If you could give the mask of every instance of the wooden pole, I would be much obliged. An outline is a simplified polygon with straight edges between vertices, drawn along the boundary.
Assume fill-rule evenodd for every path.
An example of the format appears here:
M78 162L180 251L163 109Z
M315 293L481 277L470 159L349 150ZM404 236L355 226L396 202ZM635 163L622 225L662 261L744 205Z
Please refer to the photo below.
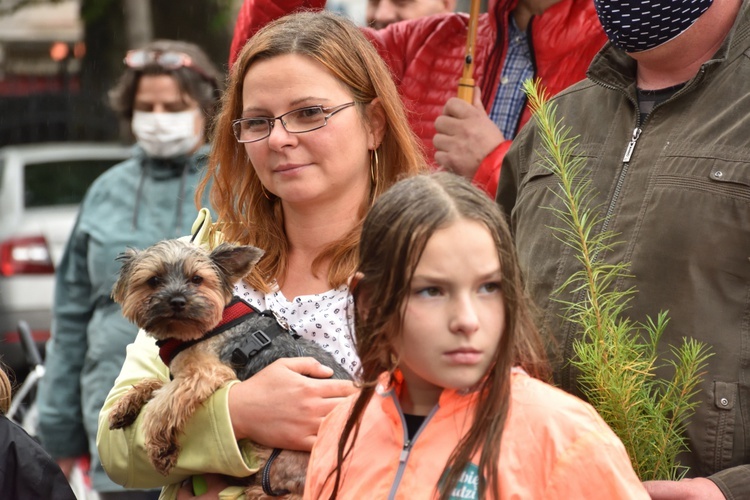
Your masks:
M473 98L475 82L473 78L474 68L474 55L476 36L481 0L471 0L470 13L466 46L466 52L462 77L460 78L458 88L458 97L469 103L473 103Z

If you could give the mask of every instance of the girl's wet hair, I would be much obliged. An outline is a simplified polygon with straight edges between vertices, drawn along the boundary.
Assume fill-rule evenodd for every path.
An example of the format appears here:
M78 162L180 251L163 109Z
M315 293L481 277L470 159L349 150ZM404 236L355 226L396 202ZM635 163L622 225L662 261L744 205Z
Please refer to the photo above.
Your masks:
M355 335L357 352L361 360L360 378L363 388L354 406L339 443L339 467L348 452L347 443L353 432L355 440L362 412L373 394L379 376L384 372L391 373L391 383L399 361L394 346L399 344L403 319L401 313L409 292L412 276L428 241L435 232L457 221L466 220L478 222L487 228L495 244L502 272L501 289L504 301L505 329L486 378L477 386L474 424L455 449L445 467L445 480L441 486L440 498L448 498L461 473L476 453L480 451L480 468L479 498L485 498L485 491L498 491L497 477L500 443L509 405L511 367L520 366L533 376L546 379L549 373L542 343L531 317L529 301L524 291L511 234L504 216L498 206L483 192L462 178L447 172L418 176L399 182L375 202L364 223L360 244L360 260L357 272L361 277L353 291L355 299ZM338 488L340 471L337 467L335 492Z

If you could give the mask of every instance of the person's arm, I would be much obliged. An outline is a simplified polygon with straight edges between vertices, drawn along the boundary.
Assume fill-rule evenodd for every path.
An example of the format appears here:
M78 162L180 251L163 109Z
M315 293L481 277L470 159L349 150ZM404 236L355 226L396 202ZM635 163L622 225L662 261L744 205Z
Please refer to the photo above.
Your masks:
M750 464L744 464L720 471L707 478L716 484L726 498L731 499L750 498Z
M652 481L647 481L643 483L652 500L723 500L726 498L746 498L746 496L725 496L719 488L716 483L706 478L687 478L677 481L658 480Z
M630 500L649 500L648 494L634 471L624 446L614 433L592 408L588 424L582 423L587 431L578 436L570 445L557 456L544 493L543 498L598 498Z
M97 439L97 446L103 466L113 481L126 487L135 488L151 488L179 482L195 474L216 472L236 476L248 476L256 471L251 447L241 448L234 437L228 411L227 396L233 382L219 389L190 419L181 440L181 451L176 465L167 477L163 476L154 469L145 451L143 427L143 411L131 426L117 430L109 430L109 413L114 404L135 384L147 378L157 378L166 383L169 379L169 372L158 356L158 350L153 339L140 331L134 343L128 346L126 358L121 371L100 412Z
M750 464L745 464L723 470L707 478L688 478L678 481L648 481L643 484L651 496L653 500L714 500L750 498Z
M495 149L482 160L472 181L473 184L484 190L491 198L495 198L499 187L499 181L501 174L501 169L504 159L512 144L512 140L503 140Z
M228 402L233 431L237 439L248 439L268 447L295 450L310 451L315 443L321 422L336 406L356 390L352 382L345 380L329 380L334 371L312 358L282 358L271 364L249 379L231 387Z
M330 377L332 371L310 358L281 359L273 363L253 377L241 383L231 382L214 393L189 420L180 443L181 449L176 465L167 477L162 476L152 467L145 450L142 412L133 424L124 429L110 431L108 417L112 407L132 385L146 378L155 378L169 382L168 368L160 361L154 340L141 331L133 344L129 345L125 363L100 413L97 445L104 468L114 481L127 487L148 488L178 483L195 474L214 473L242 477L255 473L257 468L250 439L270 447L309 450L314 442L321 421L337 403L354 391L352 382L337 380L320 380Z
M230 50L229 67L233 66L239 53L247 41L251 37L262 27L274 20L292 12L302 9L322 10L327 0L245 0L241 7L236 21Z
M40 381L37 399L39 415L39 437L44 447L50 455L59 460L88 454L88 442L83 420L81 398L81 375L88 348L87 327L93 312L93 303L87 264L88 235L80 229L84 209L83 207L68 241L61 261L56 270L53 312L52 337L46 346L45 375Z

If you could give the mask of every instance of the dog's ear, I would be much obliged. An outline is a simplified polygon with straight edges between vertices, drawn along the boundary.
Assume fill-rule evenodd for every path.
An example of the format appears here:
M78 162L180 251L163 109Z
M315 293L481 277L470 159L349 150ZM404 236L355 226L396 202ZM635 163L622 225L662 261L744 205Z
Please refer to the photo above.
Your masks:
M256 247L245 245L234 245L227 243L222 243L211 252L210 258L217 266L229 281L233 283L247 275L263 256L264 251Z
M128 285L135 260L140 252L133 248L127 248L126 251L120 254L116 258L116 260L122 263L117 279L112 289L111 298L120 305L124 301L128 290Z

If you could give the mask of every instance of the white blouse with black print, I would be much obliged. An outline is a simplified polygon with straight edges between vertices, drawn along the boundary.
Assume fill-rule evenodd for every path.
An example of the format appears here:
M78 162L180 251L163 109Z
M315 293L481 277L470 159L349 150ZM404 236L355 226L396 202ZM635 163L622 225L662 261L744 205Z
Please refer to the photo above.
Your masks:
M353 317L353 300L347 285L318 294L298 296L290 302L279 289L266 294L241 281L235 285L235 294L260 310L270 310L289 324L299 335L318 344L327 350L350 374L354 375L359 366L359 360L355 352L352 339Z

